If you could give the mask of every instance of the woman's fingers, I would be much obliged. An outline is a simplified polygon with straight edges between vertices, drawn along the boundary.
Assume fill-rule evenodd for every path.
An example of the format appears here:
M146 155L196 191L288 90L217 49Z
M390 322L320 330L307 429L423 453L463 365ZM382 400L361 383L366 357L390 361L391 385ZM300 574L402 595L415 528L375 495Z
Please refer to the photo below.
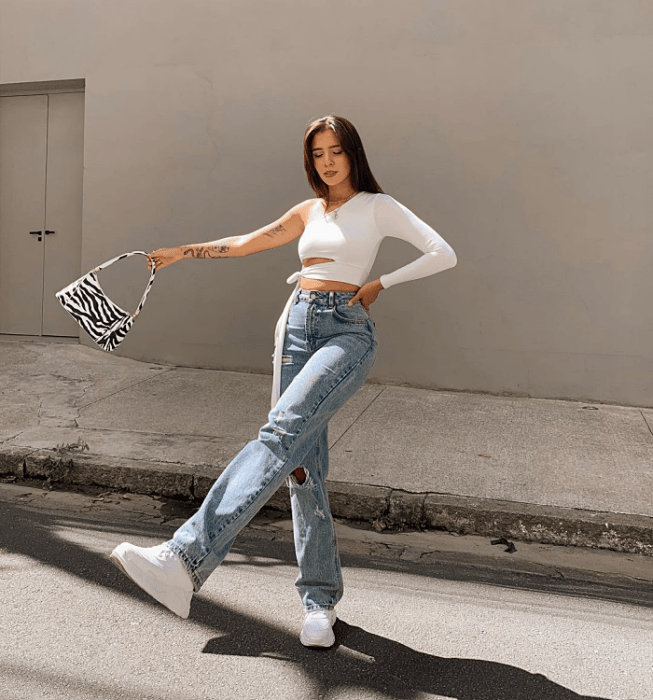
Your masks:
M361 287L355 295L348 303L348 305L352 306L356 304L361 299L362 295L363 287Z
M365 308L366 311L369 311L371 304L375 302L380 292L383 288L377 280L372 282L369 282L362 286L351 300L350 299L349 305L353 306L360 301L361 305Z
M356 294L348 303L351 307L360 301L361 305L369 312L369 306L373 300L368 299L367 295L363 292L364 288L361 288Z
M148 268L151 272L152 268L152 264L153 262L157 270L160 269L161 265L159 261L156 259L155 254L156 251L147 255L148 263Z
M148 254L148 266L151 271L151 262L153 261L157 270L161 269L177 261L179 258L176 254L176 249L166 248L158 249Z

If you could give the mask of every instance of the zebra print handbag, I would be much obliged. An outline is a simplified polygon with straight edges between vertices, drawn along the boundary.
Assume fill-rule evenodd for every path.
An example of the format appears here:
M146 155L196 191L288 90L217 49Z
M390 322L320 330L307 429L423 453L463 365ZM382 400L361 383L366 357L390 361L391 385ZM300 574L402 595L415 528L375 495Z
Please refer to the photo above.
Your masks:
M134 251L119 256L100 265L85 275L58 292L55 295L63 307L100 347L109 352L113 351L124 339L142 309L155 277L155 268L153 260L150 278L140 303L133 314L128 313L113 302L102 290L97 277L99 271L121 260L134 255L148 255L142 251Z

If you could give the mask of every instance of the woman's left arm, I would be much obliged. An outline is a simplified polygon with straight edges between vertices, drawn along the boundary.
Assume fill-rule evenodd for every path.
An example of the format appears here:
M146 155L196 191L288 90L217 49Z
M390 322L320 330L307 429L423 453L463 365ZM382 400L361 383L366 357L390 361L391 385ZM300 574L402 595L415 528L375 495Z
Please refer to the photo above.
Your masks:
M410 263L388 274L381 275L380 281L385 289L393 285L438 273L456 266L457 258L451 246L432 228L406 207L387 195L377 195L375 203L375 217L378 228L382 236L391 236L407 241L422 251L423 255Z
M455 266L457 262L457 257L451 246L431 227L419 218L411 211L388 195L380 194L375 199L375 223L382 236L391 236L407 241L422 251L423 255L410 263L396 270L362 286L350 304L360 301L366 309L375 301L381 291L397 284L435 274Z

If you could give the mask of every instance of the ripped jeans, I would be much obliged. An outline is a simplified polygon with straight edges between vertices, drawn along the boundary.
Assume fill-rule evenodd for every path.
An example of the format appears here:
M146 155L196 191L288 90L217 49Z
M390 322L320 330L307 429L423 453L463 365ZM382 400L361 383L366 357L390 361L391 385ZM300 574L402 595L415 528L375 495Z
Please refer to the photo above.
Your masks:
M342 596L343 584L335 534L325 483L328 472L328 422L342 405L362 386L376 356L377 337L374 325L362 305L348 306L352 293L299 290L290 311L283 347L281 396L258 435L239 452L212 487L197 513L177 530L169 544L185 565L197 591L226 556L238 533L287 479L290 489L296 552L300 571L296 585L306 611L333 608ZM302 466L307 476L301 485L291 473Z

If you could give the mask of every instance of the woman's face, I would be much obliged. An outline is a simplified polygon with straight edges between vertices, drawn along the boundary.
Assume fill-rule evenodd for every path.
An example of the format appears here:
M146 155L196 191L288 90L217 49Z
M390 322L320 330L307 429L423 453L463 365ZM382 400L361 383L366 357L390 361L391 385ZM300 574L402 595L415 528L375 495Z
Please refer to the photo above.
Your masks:
M314 167L321 178L330 188L345 183L350 185L349 179L351 168L349 158L341 147L338 139L333 130L329 128L316 134L313 139L312 152Z

